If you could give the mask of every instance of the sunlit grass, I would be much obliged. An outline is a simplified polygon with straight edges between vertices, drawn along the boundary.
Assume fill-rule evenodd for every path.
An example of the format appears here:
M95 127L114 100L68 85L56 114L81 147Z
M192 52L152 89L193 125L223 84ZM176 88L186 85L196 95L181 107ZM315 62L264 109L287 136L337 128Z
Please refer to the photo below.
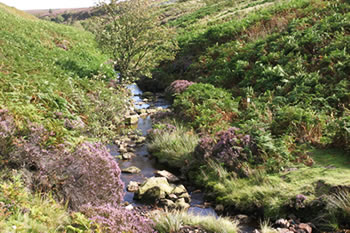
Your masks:
M192 214L182 211L174 211L172 212L162 212L164 213L158 212L154 213L154 219L156 223L155 229L160 233L178 232L183 226L194 226L199 227L205 230L210 233L218 232L223 233L235 233L240 232L236 222L233 221L228 218L223 217L207 216L201 216Z

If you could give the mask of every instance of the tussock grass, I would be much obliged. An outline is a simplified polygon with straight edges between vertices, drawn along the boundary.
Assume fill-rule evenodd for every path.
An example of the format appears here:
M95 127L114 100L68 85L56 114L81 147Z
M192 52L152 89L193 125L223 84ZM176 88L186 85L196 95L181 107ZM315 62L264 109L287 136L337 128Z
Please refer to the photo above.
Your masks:
M262 221L260 224L260 232L263 233L278 233L278 231L272 228L270 222L268 221Z
M220 217L216 218L215 216L201 216L195 215L182 211L174 211L172 212L163 212L165 213L157 212L154 215L154 220L156 223L155 229L160 233L178 232L183 226L193 226L200 227L210 233L218 232L223 233L237 233L239 230L236 222L232 221L228 218Z
M153 133L151 137L151 140L148 144L148 148L151 153L158 158L161 163L167 163L171 166L181 168L192 160L192 155L200 137L192 131L179 124L175 124L175 129L171 130L164 129L159 132Z

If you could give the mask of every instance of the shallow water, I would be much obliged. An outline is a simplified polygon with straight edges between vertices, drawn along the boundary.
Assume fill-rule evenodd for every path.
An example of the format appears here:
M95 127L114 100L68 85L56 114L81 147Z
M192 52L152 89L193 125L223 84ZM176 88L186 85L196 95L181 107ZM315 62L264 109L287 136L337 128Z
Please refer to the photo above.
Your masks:
M134 205L141 205L143 204L133 199L133 192L127 192L126 188L130 181L134 181L142 183L146 178L154 176L154 172L158 170L166 170L166 167L158 163L155 158L150 158L148 153L147 146L143 144L135 150L136 157L135 157L128 161L118 159L118 162L121 169L126 168L131 166L135 166L141 169L141 173L137 174L130 174L122 173L121 176L122 181L125 183L125 195L124 200ZM213 208L210 207L206 208L197 207L204 204L204 193L190 193L191 197L191 206L188 211L195 214L200 215L209 215L218 216ZM141 105L137 104L143 101L139 96L142 95L142 91L138 88L136 84L127 86L134 95L133 98L136 109L145 109L150 107L150 104L141 103ZM141 132L143 136L146 136L148 131L152 128L152 120L150 116L143 118L139 118L137 129ZM161 98L157 98L157 100L151 103L153 106L158 107L167 108L170 106L168 102ZM110 153L114 156L120 155L119 154L117 145L109 145Z

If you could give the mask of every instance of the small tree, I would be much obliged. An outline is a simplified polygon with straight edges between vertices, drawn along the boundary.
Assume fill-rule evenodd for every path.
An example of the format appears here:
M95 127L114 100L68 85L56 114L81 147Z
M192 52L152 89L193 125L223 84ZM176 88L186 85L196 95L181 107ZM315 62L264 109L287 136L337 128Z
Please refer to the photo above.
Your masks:
M95 31L97 40L100 46L105 52L109 54L114 61L114 70L119 73L119 82L132 81L141 76L150 76L152 68L156 66L163 60L173 59L177 45L174 39L175 34L173 30L162 25L157 14L158 6L151 0L134 0L118 1L112 0L111 3L101 3L100 6L106 14L98 18L98 26Z

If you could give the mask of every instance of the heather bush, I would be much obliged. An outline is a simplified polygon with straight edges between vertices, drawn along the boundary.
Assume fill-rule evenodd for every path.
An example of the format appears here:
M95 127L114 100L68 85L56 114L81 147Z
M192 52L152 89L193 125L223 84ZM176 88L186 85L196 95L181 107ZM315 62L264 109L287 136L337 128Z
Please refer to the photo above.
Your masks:
M70 208L74 210L79 210L80 206L86 204L101 205L106 203L110 203L116 205L122 201L123 197L123 184L120 179L120 170L116 162L110 155L105 146L97 143L93 143L85 142L79 145L72 152L64 147L68 145L60 145L55 148L49 148L45 149L43 145L50 135L43 127L37 127L33 126L30 130L29 136L16 139L13 149L8 156L9 163L21 169L25 169L31 173L30 180L30 184L34 190L53 191L61 198L68 202Z
M114 206L109 204L104 204L106 205L96 206L86 205L81 208L82 212L92 220L98 224L103 232L116 233L149 233L154 232L153 228L153 224L152 220L142 216L137 213L133 211L126 210L125 208L121 207Z
M169 98L174 97L175 94L179 94L185 91L190 85L194 84L195 83L190 81L184 80L175 80L177 81L173 81L168 88L166 88L165 92L166 94Z
M6 154L8 151L10 146L11 138L15 131L15 127L13 118L9 115L7 110L5 109L0 109L0 155Z
M249 166L256 164L261 164L263 161L259 155L257 145L252 139L250 135L246 135L240 132L238 128L232 127L227 130L219 132L216 136L217 140L207 137L203 137L198 144L195 150L196 152L196 157L203 160L207 160L211 159L223 164L228 170L233 172L241 177L249 176L250 171Z

